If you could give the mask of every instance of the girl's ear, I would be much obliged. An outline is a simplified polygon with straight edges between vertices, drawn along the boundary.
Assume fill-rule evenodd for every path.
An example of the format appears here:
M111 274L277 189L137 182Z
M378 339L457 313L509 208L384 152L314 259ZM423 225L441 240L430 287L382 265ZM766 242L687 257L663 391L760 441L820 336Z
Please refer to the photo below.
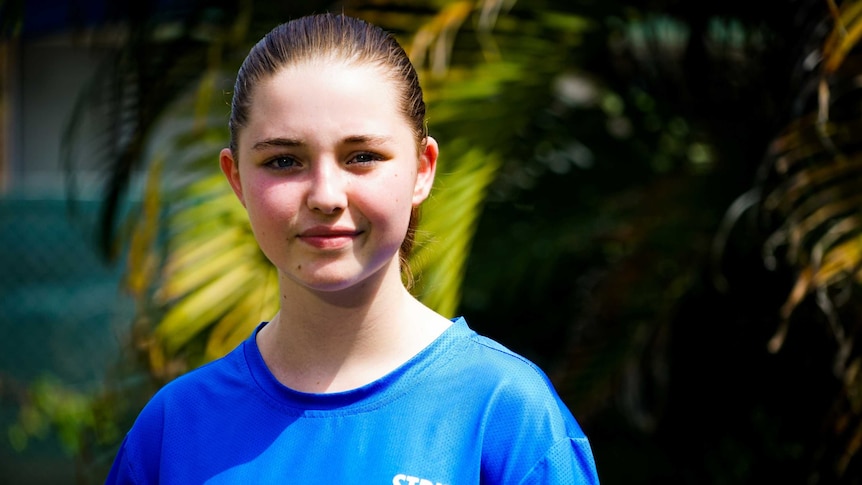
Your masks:
M239 200L245 208L245 204L237 161L233 156L232 151L228 148L222 148L219 159L221 168L232 188Z
M429 195L433 184L436 170L436 165L439 153L439 148L435 139L428 135L425 140L423 152L420 153L419 160L416 183L414 188L413 201L414 206L420 205Z

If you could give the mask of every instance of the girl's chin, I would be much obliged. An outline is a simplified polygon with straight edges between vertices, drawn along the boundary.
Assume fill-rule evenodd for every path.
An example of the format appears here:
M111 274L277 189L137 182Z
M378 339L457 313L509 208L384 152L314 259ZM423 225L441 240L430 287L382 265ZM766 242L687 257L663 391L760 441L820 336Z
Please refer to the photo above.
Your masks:
M372 272L358 264L329 264L314 268L309 266L297 268L289 272L281 271L283 277L292 284L306 288L313 291L324 292L338 292L351 289L357 289L372 285L384 279L386 271L385 267L377 271ZM398 277L400 282L400 271Z
M314 268L295 268L295 270L287 273L283 272L292 283L316 291L340 291L351 287L359 283L364 279L358 271L350 271L346 268L337 269L332 267L315 269Z

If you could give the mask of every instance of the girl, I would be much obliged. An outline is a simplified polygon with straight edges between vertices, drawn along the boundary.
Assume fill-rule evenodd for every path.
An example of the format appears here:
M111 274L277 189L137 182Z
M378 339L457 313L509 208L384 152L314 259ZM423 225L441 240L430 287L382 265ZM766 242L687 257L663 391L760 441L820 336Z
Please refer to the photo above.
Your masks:
M463 318L449 320L421 304L405 287L402 276L420 205L431 191L438 157L438 143L425 133L425 106L416 73L402 48L384 30L351 17L326 14L301 18L276 27L251 50L238 73L232 100L230 147L220 153L220 167L247 213L258 244L278 270L282 309L229 355L178 378L160 390L144 408L120 448L106 483L148 484L256 483L423 485L599 483L589 442L543 372L529 361L469 329Z

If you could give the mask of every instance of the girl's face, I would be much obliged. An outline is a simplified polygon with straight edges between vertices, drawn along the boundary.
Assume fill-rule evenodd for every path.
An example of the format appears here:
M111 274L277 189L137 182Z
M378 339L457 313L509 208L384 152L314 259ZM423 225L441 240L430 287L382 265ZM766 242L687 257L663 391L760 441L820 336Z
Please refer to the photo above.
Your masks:
M262 250L287 280L314 290L335 291L348 288L372 278L388 276L400 279L398 252L407 230L411 209L426 199L433 183L437 154L437 143L430 137L418 154L415 138L398 105L396 87L378 67L324 62L287 67L255 86L247 124L238 135L238 154L222 149L220 164L237 196L248 211L252 229Z

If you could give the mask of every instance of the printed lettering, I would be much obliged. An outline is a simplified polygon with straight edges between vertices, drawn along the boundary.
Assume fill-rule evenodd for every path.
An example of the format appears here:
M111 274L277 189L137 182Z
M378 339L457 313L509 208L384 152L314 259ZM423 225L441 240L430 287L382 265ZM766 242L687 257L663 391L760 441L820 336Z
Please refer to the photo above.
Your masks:
M402 474L398 474L393 477L392 485L447 485L443 483L436 482L426 479L408 475Z

